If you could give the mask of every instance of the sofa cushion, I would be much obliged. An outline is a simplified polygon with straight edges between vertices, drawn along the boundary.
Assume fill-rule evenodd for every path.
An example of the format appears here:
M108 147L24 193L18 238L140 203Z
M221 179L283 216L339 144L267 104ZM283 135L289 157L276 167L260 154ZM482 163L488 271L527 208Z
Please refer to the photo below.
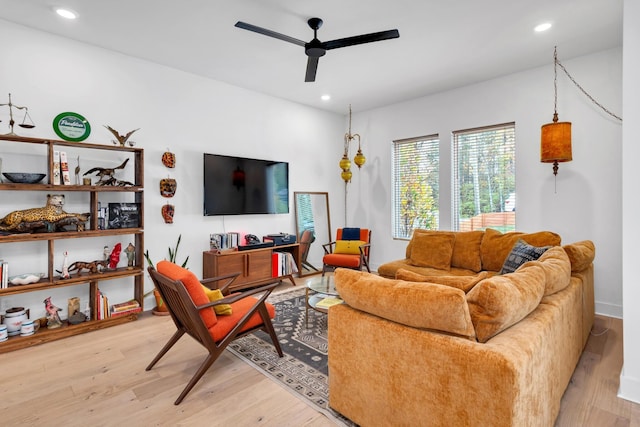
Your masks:
M505 260L516 242L520 239L533 246L557 246L561 244L561 239L559 235L555 233L547 231L543 231L534 233L510 232L504 234L496 230L488 228L485 231L481 244L481 251L482 269L490 271L500 271Z
M478 341L485 342L497 334L523 319L537 307L543 295L545 287L545 273L540 265L535 265L535 261L528 265L523 265L517 272L490 277L484 280L471 289L467 295L467 300L471 317Z
M451 267L464 269L478 272L482 270L481 255L480 248L484 232L480 230L465 232L455 232L431 230L419 229L415 229L412 237L421 234L453 234L455 237L451 261ZM406 251L406 259L410 258L413 245L413 238L407 244Z
M587 268L593 261L595 257L595 247L592 241L587 240L583 241L577 242L568 245L562 246L568 256L571 264L571 272L579 272Z
M382 318L413 327L440 331L470 338L474 338L475 334L464 292L457 288L431 283L422 283L388 279L370 273L338 268L335 273L335 281L336 289L345 303L354 308Z
M477 229L476 231L460 232L455 232L455 239L451 262L451 266L470 270L476 272L482 271L481 254L480 250L482 240L485 232Z
M414 234L412 241L413 242L409 259L412 265L423 267L431 267L443 270L449 270L451 266L451 261L455 237L454 233L438 232L440 233L422 233Z
M425 282L439 284L454 287L460 289L464 292L467 292L480 281L488 277L488 273L484 272L471 276L458 276L444 275L440 276L436 275L424 275L402 268L396 271L395 279L414 282Z
M553 294L565 288L569 285L571 277L571 264L565 250L558 245L547 250L535 263L541 266L545 274L545 284L544 297Z
M339 254L349 254L360 255L360 246L365 244L366 242L359 240L337 240L335 246L334 253Z
M536 260L548 250L550 246L539 247L530 245L520 238L513 247L505 260L499 274L513 273L522 265L527 262Z
M202 284L192 272L176 264L169 261L164 260L157 263L157 271L161 274L175 281L182 281L194 304L198 306L206 304L210 302L202 287ZM201 309L199 313L206 327L211 328L217 324L217 319L214 310L211 308Z

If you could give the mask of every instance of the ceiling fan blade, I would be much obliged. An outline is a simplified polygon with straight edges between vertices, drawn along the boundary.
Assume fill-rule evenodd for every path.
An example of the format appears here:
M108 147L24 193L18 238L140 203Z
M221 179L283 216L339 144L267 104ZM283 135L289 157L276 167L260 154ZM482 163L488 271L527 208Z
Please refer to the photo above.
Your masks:
M380 41L399 37L399 33L397 29L367 34L355 36L324 42L321 45L327 50L372 42Z
M305 47L305 42L301 40L273 31L260 27L240 21L235 24L235 27L251 31L271 37L288 42L301 46Z
M305 82L314 82L318 65L319 58L317 57L313 57L309 56L308 60L305 78Z

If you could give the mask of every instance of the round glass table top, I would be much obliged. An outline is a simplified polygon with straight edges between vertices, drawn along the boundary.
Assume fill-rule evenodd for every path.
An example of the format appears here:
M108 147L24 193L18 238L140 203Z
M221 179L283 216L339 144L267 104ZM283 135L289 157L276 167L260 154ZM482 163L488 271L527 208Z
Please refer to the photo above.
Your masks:
M315 292L320 293L327 295L334 296L338 296L338 292L336 291L333 274L327 274L324 276L316 276L307 280L305 284L309 289Z

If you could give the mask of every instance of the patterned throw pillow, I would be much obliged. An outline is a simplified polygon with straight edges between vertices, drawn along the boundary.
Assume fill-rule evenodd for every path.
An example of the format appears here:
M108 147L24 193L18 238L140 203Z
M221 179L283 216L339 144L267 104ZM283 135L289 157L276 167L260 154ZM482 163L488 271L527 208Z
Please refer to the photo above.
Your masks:
M521 239L519 239L513 247L506 259L499 274L503 274L515 272L521 265L529 261L536 260L548 250L552 246L538 247L530 245Z

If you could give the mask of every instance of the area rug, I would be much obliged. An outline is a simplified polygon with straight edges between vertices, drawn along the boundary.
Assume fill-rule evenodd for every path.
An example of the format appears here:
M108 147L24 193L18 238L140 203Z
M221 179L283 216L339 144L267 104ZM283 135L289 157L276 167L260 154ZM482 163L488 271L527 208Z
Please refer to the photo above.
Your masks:
M305 319L305 288L301 287L294 290L269 296L268 301L276 306L276 315L273 324L285 357L280 358L276 352L268 335L261 331L240 338L231 343L228 348L234 354L285 387L294 394L302 398L337 424L350 427L356 425L328 407L327 327L327 315L311 309L308 310L308 328Z

